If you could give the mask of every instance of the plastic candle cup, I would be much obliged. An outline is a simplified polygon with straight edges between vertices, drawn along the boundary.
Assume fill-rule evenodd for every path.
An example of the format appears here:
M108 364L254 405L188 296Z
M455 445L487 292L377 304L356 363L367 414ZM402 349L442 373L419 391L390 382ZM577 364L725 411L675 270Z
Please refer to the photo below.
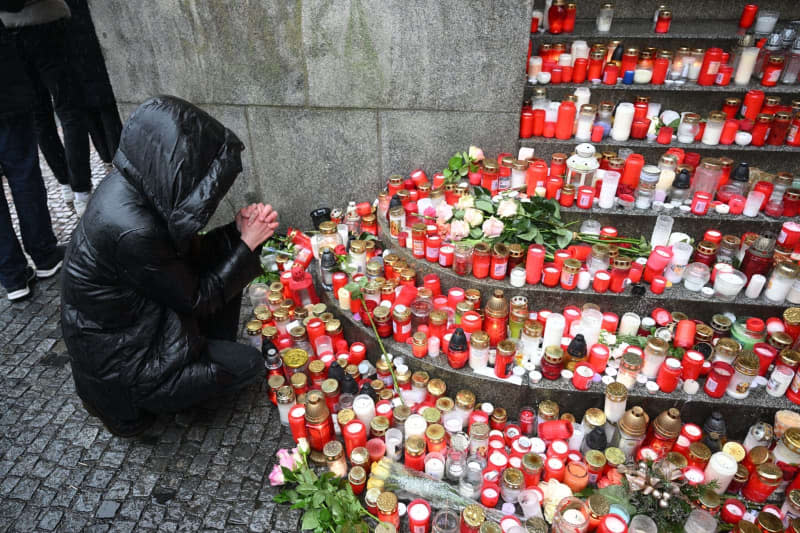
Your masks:
M614 120L610 135L614 141L626 141L629 137L634 115L634 105L629 102L623 102L618 105L614 116Z
M733 301L747 282L747 277L741 272L737 270L730 271L724 271L717 274L714 283L714 294L716 298L725 301Z
M723 494L732 480L737 471L738 465L735 459L731 456L724 452L716 452L711 457L704 471L704 483L708 484L713 481L717 481L717 486L713 491L718 494Z
M602 182L599 197L598 207L604 209L610 209L614 207L616 193L620 178L620 173L616 171L611 171L599 169L596 174L596 178L602 180Z
M710 270L708 266L703 263L694 262L688 265L683 272L683 276L684 286L687 290L695 292L700 291L710 278Z
M754 217L758 215L765 198L765 194L762 192L753 190L748 194L742 214L749 217Z

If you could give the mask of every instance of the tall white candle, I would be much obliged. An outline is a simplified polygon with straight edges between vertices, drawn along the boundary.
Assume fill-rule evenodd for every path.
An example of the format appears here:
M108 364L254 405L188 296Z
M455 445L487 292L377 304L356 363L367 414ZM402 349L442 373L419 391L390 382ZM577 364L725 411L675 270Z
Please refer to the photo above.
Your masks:
M634 107L632 103L626 102L622 102L617 107L615 114L610 136L616 141L627 141L629 138L634 115Z
M713 490L718 494L722 494L725 492L737 471L738 466L736 460L731 456L724 452L716 452L711 457L706 467L704 474L704 483L708 484L713 481L717 481L717 487Z
M360 394L354 398L352 407L358 419L369 429L371 421L375 416L375 404L373 399L369 396L365 394Z
M563 315L558 313L551 313L547 318L543 336L543 349L549 346L560 346L565 326L565 319Z
M751 77L753 73L760 49L756 47L747 47L742 50L738 65L734 77L734 84L740 86L747 85L750 81Z
M618 330L618 335L636 335L637 332L641 323L641 319L636 313L628 312L622 316Z

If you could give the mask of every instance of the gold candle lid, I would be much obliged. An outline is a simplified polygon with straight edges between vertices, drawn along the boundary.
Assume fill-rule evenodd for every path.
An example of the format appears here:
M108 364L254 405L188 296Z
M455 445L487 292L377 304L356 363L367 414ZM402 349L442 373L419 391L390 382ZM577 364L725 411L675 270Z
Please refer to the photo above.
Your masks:
M429 381L427 387L428 393L435 397L439 397L444 395L446 391L446 385L444 381L438 378L434 378Z
M380 494L377 499L377 507L379 511L384 514L392 514L396 510L398 502L397 496L392 492L387 491Z
M435 405L438 410L443 414L449 412L453 410L455 404L453 400L448 397L443 396L438 398Z
M462 512L462 519L465 523L467 525L472 528L478 528L485 520L485 514L482 507L476 504L471 504L466 506Z
M339 441L333 440L325 444L323 448L323 453L325 456L327 461L334 461L342 457L344 453L344 449L342 444Z
M476 400L474 393L468 390L460 390L456 395L455 402L455 406L463 410L470 410L474 409L475 404Z

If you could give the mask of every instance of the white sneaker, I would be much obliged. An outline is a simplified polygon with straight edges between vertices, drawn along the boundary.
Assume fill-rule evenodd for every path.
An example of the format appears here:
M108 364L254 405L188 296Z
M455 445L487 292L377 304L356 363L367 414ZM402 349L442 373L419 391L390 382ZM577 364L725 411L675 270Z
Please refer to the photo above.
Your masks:
M74 194L69 184L60 184L63 201L67 204L70 204L74 202Z
M90 197L90 193L75 192L74 207L76 212L79 217L83 216L89 201Z

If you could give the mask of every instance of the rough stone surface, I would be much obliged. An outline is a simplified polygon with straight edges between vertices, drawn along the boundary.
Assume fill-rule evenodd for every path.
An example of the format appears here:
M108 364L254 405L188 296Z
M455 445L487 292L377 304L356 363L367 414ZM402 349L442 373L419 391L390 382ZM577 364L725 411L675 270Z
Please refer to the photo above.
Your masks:
M139 438L123 439L112 436L97 419L88 415L75 392L68 357L60 332L58 276L35 283L30 299L12 304L0 288L0 531L171 531L297 531L299 517L272 503L273 490L268 481L278 447L291 447L291 438L278 421L277 409L267 400L263 382L234 395L220 398L176 415L159 417L155 425ZM59 241L66 244L77 221L74 211L63 203L57 183L42 160L54 229ZM94 153L92 159L93 180L96 185L106 174L106 169ZM18 221L7 187L2 187L10 204L15 225ZM242 309L244 318L251 310Z
M381 144L384 174L408 174L416 168L423 168L429 176L447 166L448 159L457 151L464 151L471 145L481 146L488 155L508 150L513 150L515 143L507 140L518 135L519 113L480 113L476 112L462 113L442 111L380 111Z
M371 155L377 153L377 112L364 110L302 110L258 107L247 109L252 138L270 140L254 151L255 164L262 174L263 199L281 208L281 217L304 227L309 225L308 212L334 199L338 206L349 200L365 200L365 188L377 182L379 173L378 161Z
M437 2L368 2L345 0L303 2L303 39L308 68L310 105L319 106L376 107L407 109L441 109L515 112L519 107L521 71L515 58L523 58L526 52L527 40L518 38L529 30L530 2L495 2L491 0L448 0Z
M223 103L273 105L304 105L306 87L300 25L300 2L286 2L278 0L249 0L235 3L167 0L146 0L134 3L122 1L91 0L90 8L118 100L122 102L140 102L155 94L172 94L200 103Z
M133 5L122 0L91 0L92 13L123 117L152 94L174 94L206 107L237 133L247 146L245 172L227 196L213 225L254 199L281 204L281 225L308 227L308 193L313 194L316 205L339 205L345 198L363 200L376 195L389 172L425 165L433 171L441 170L437 148L452 151L466 149L472 141L483 141L492 146L513 149L517 136L518 110L524 90L523 62L527 49L532 0L415 2L347 0L292 2L249 0L231 4L190 0L147 0ZM412 125L421 135L407 129L411 121L403 115L377 116L381 110L402 110L417 117ZM480 116L475 134L458 128ZM437 110L452 110L419 128ZM297 188L298 176L313 189ZM380 131L386 127L400 145Z

